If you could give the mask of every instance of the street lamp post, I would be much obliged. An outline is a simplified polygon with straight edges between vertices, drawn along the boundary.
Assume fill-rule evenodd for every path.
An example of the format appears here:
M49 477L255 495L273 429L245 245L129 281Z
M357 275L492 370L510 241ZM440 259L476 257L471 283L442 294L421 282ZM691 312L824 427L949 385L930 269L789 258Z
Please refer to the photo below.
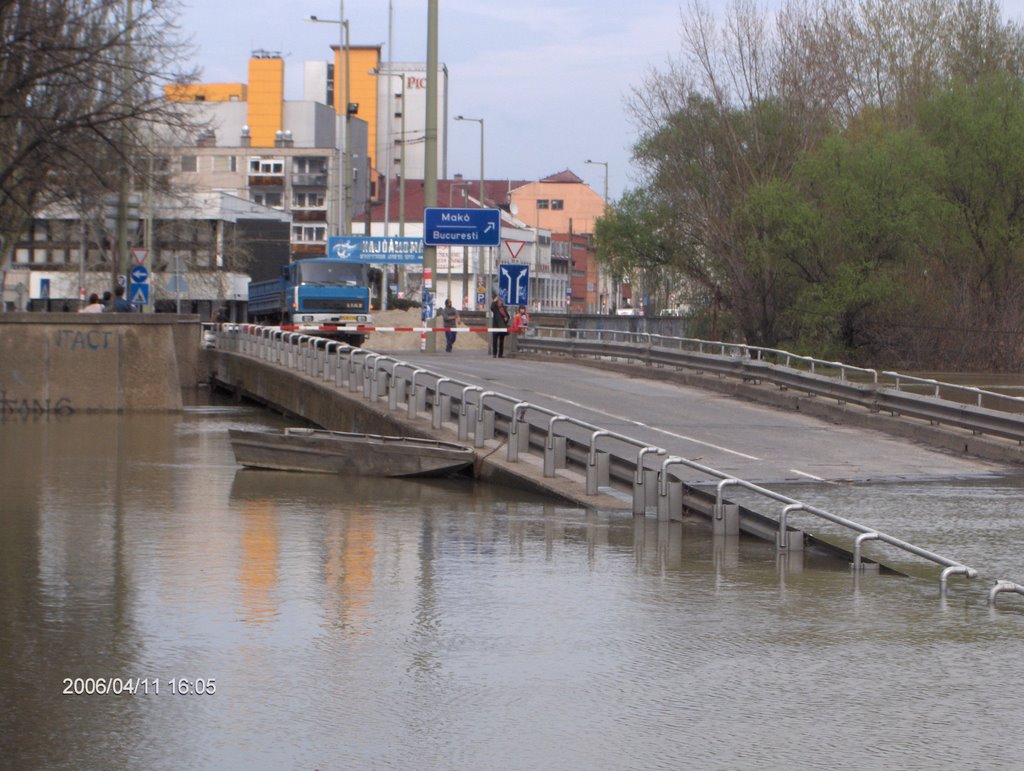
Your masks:
M393 93L388 85L385 107L388 113L385 159L386 170L384 236L388 237L390 233L390 181L393 162L392 158L393 144L391 129L392 125L393 110L391 104ZM395 73L388 71L382 71L376 68L368 71L371 76L398 77L401 85L400 96L402 106L401 119L402 149L400 175L401 192L400 197L400 225L399 236L404 237L404 175L405 91L406 73ZM395 278L397 285L399 268L395 265Z
M596 161L588 159L584 163L592 165L600 165L604 167L604 193L603 197L604 203L604 211L606 215L609 209L608 194L609 167L608 162ZM613 301L618 306L618 290L614 283L614 276L612 289ZM570 242L570 254L571 256L572 245Z
M339 20L321 19L313 14L305 19L310 22L335 24L339 25L339 58L335 73L335 81L338 85L338 91L341 103L338 107L339 205L337 230L339 236L351 232L351 208L349 204L351 177L348 160L350 144L350 127L349 104L350 97L349 36L349 24L344 15L344 0L339 0ZM340 70L344 68L344 80L342 85Z
M484 142L484 118L469 118L459 114L453 119L457 121L476 122L480 124L480 169L479 192L479 205L482 209L486 206L485 201ZM477 247L482 250L487 248L487 264L485 269L483 265L478 266L486 277L486 284L485 305L488 294L492 291L491 280L490 247ZM463 291L464 295L468 295L468 263L464 260L464 284Z
M451 300L452 288L452 269L451 267L453 246L448 246L447 259L447 298ZM455 182L449 186L449 197L448 208L452 208L452 202L454 189L461 188L464 205L466 196L466 187L472 183L462 182ZM468 292L468 271L466 263L467 247L462 246L463 272L463 297L467 296ZM455 307L462 307L466 310L462 301Z

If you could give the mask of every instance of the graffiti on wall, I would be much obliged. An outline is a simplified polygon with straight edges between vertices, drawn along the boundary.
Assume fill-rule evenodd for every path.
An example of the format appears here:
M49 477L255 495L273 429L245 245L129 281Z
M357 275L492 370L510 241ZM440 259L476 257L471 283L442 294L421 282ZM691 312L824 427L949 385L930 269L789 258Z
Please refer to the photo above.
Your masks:
M0 389L0 417L20 416L25 417L32 415L51 415L64 416L73 414L75 411L71 401L67 396L55 400L45 399L9 397L6 391Z
M84 331L76 329L59 329L55 331L56 337L56 348L64 350L77 351L89 351L108 350L110 346L110 338L114 333L110 330L94 330Z

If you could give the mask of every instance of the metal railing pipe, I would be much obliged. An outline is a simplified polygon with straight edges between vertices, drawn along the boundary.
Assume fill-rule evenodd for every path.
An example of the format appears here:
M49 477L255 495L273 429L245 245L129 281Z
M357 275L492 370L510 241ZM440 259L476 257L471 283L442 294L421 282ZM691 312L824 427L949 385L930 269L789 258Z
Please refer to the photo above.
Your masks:
M948 578L953 575L963 575L968 579L975 579L978 575L977 571L964 565L953 565L943 569L940 578L940 597L947 597L948 585Z
M852 568L855 573L862 569L861 554L863 542L869 540L879 540L881 536L878 532L871 531L864 532L857 536L854 546Z

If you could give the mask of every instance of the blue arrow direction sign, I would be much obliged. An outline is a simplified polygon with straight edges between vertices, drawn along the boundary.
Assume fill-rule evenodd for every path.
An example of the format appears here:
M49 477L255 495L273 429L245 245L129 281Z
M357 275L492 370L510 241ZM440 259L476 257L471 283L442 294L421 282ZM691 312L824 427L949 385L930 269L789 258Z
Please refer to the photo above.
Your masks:
M132 283L129 288L128 297L129 301L134 304L145 305L149 303L149 292L150 286L146 283Z
M143 265L135 265L130 271L131 281L135 284L146 284L149 279L149 270Z
M498 246L500 242L500 210L494 209L424 208L424 231L423 244L429 246L449 246L453 245L478 246Z
M529 305L529 269L527 265L521 264L499 264L499 293L506 305L510 306Z
M422 239L418 237L339 236L328 238L328 256L350 262L373 264L421 264L423 258Z

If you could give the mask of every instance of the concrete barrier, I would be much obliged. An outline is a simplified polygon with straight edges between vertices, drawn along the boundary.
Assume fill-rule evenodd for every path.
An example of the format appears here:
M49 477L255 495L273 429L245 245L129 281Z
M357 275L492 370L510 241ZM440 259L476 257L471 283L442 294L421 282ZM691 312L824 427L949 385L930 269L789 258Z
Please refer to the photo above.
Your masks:
M200 317L157 314L0 313L0 415L64 415L79 412L178 411L183 406L182 389L196 386L200 376Z

